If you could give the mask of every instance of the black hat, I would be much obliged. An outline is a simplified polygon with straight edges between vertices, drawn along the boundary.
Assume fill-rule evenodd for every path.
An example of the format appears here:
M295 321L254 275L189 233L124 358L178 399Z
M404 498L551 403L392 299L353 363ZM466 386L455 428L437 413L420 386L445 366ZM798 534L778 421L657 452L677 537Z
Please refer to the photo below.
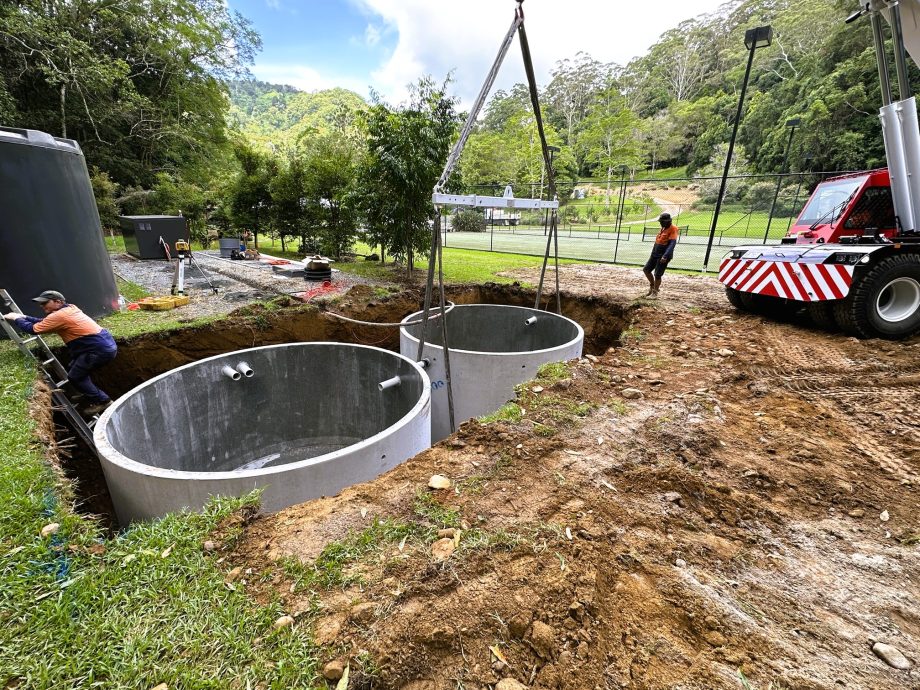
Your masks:
M52 290L46 290L37 297L32 300L33 301L43 304L50 301L57 301L66 302L65 297L60 292Z
M666 212L662 212L657 220L661 221L671 221L672 219L671 215Z

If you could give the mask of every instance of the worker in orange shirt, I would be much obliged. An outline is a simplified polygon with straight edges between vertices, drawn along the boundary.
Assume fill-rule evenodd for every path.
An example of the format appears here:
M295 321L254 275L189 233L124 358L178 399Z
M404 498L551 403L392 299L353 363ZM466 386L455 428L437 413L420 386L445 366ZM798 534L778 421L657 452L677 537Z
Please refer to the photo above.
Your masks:
M48 290L32 300L40 304L46 316L40 319L13 312L2 315L5 319L12 322L22 331L32 334L58 334L67 346L71 359L67 380L84 396L84 415L91 416L97 414L110 405L112 401L107 394L95 386L89 376L90 372L113 360L117 353L117 346L111 334L74 305L68 303L60 292Z
M643 269L650 286L646 297L657 298L659 291L663 274L669 262L672 258L679 234L679 228L672 223L672 219L670 213L664 212L658 218L661 228L655 239L651 254Z

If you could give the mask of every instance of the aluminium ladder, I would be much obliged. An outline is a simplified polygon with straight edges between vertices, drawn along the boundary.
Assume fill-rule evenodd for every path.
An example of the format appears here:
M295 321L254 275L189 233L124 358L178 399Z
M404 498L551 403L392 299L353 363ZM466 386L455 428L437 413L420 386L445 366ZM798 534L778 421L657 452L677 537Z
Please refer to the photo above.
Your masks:
M94 442L92 429L98 419L97 415L88 423L79 413L63 388L69 384L67 371L41 336L37 334L24 337L5 319L0 319L0 324L8 336L25 355L34 359L51 387L54 409L63 413L70 422L74 430L94 453L96 449ZM22 313L6 289L0 289L0 296L4 309L4 313L10 311ZM28 347L32 343L38 344L34 348Z

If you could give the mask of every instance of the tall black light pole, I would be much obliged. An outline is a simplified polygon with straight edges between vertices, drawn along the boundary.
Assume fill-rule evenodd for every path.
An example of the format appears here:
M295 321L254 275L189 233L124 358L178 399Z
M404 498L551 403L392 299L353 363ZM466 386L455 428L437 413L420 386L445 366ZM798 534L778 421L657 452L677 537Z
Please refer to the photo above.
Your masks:
M783 177L785 173L793 139L795 129L801 124L801 118L795 118L787 121L786 126L790 131L779 175L778 176L773 200L771 206L763 242L767 243L770 228Z
M772 42L772 27L768 25L747 30L745 34L745 44L749 51L749 55L744 76L735 119L727 153L725 165L715 208L702 271L707 271L712 246L726 186L736 137L742 113L746 92L755 51L757 48L770 46Z

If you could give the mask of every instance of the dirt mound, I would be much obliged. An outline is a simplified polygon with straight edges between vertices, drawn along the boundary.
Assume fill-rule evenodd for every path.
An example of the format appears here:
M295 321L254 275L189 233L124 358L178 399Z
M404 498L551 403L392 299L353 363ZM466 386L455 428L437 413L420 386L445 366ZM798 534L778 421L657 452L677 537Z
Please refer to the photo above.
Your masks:
M920 548L920 427L911 412L918 408L917 341L893 344L845 339L736 314L719 300L719 287L710 279L670 277L658 304L634 300L642 275L617 269L573 267L562 283L637 317L620 347L585 359L523 387L517 405L490 424L469 421L453 436L375 481L252 522L226 565L253 568L248 591L264 600L277 598L297 620L296 629L311 631L326 658L350 663L353 688L493 688L504 678L543 688L752 688L920 688ZM913 663L911 670L896 670L871 652L874 642L893 644ZM449 490L427 488L433 473L450 478Z

